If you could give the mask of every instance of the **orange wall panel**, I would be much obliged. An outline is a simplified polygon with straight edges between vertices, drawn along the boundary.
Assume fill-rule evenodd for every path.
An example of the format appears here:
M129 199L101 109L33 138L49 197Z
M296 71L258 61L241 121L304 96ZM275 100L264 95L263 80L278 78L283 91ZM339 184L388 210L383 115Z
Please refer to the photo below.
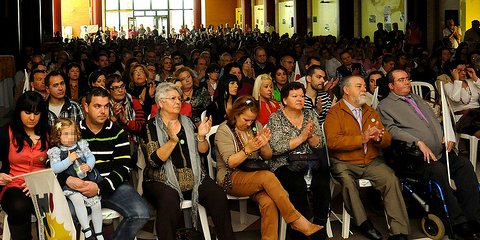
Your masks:
M205 3L206 27L211 24L215 26L222 24L225 26L225 23L228 23L231 28L235 22L236 15L235 10L237 6L237 1L233 0L207 0Z
M73 34L75 36L80 36L80 25L87 25L91 24L90 17L90 0L61 0L62 22L62 26L72 26Z

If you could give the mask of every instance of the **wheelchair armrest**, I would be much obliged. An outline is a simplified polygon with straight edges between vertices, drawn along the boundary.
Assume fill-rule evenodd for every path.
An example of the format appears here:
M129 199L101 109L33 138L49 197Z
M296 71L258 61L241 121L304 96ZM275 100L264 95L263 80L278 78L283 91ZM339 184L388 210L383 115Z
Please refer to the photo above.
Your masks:
M408 142L396 140L393 140L391 145L392 149L396 155L401 155L405 156L405 155L418 158L419 157L423 157L423 154L417 145L413 141L410 145Z

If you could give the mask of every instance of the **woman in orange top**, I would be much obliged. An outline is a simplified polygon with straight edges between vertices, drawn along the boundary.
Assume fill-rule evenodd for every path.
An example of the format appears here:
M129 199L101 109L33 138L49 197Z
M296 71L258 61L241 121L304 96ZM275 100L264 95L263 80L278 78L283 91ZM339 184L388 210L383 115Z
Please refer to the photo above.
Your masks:
M0 159L2 166L0 173L0 202L3 209L8 215L8 222L12 239L32 239L30 224L31 216L34 212L34 208L23 177L14 177L21 175L41 170L46 168L45 163L47 159L48 141L48 120L46 104L39 92L27 91L19 97L10 124L0 130Z

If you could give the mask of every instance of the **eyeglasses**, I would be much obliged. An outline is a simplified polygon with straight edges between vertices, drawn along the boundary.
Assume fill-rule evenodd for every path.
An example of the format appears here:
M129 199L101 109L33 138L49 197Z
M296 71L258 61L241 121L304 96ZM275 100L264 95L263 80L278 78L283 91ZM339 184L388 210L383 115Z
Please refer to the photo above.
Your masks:
M175 102L177 100L181 102L183 102L183 99L180 97L170 97L166 98L159 98L165 100L169 100L173 102Z
M145 74L145 71L143 70L136 70L132 72L134 73L132 74L136 75Z
M125 88L125 84L123 84L119 86L112 86L111 85L110 90L115 91L124 90Z
M408 78L400 78L396 80L397 82L402 83L410 82L412 81Z

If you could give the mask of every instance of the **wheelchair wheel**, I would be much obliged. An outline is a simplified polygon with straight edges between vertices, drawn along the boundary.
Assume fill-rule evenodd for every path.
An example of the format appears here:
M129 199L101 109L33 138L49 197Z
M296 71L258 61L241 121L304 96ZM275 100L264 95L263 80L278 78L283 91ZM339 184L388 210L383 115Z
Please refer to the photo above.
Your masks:
M440 218L435 215L431 214L427 214L429 215L423 217L421 220L421 226L424 233L430 238L435 240L439 240L442 239L445 233L445 228Z

